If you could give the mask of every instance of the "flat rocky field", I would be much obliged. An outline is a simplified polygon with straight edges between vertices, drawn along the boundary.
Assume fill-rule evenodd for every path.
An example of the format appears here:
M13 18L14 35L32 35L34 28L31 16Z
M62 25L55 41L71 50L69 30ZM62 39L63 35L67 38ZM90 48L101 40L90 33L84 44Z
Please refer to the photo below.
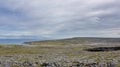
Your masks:
M0 45L0 67L120 67L120 52L119 43L92 43L88 44L76 44L58 45ZM105 46L102 46L103 45Z

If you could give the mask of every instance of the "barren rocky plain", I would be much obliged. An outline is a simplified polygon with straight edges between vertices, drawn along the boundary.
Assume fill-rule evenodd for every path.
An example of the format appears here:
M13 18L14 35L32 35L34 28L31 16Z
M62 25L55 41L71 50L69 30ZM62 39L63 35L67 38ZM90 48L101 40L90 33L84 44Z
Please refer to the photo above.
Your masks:
M0 67L120 67L120 38L103 38L81 37L77 37L75 38L63 39L55 40L37 41L29 42L25 42L24 45L15 45L11 44L7 45L0 45Z

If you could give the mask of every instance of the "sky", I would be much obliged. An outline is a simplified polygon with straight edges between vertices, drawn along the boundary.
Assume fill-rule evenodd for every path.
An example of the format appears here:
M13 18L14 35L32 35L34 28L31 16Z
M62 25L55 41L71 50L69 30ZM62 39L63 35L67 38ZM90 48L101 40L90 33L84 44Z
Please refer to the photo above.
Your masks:
M46 38L53 39L62 38L81 37L120 37L120 0L0 0L0 38Z

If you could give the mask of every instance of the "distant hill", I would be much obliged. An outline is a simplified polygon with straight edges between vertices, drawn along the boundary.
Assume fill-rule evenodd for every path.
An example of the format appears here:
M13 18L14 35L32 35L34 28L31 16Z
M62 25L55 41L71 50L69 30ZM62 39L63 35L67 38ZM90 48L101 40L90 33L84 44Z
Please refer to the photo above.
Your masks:
M43 44L50 45L60 45L73 44L81 44L94 43L120 43L120 38L104 38L90 37L76 37L74 38L61 39L53 40L49 40L39 41L25 42L25 44L34 45L45 45Z

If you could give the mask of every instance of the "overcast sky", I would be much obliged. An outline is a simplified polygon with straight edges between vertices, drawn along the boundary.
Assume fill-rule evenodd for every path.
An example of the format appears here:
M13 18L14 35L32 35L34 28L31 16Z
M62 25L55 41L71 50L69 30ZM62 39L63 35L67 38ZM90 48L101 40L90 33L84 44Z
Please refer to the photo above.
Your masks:
M0 0L0 38L9 38L14 37L12 38L28 37L32 37L51 38L59 38L78 37L120 37L120 0Z

